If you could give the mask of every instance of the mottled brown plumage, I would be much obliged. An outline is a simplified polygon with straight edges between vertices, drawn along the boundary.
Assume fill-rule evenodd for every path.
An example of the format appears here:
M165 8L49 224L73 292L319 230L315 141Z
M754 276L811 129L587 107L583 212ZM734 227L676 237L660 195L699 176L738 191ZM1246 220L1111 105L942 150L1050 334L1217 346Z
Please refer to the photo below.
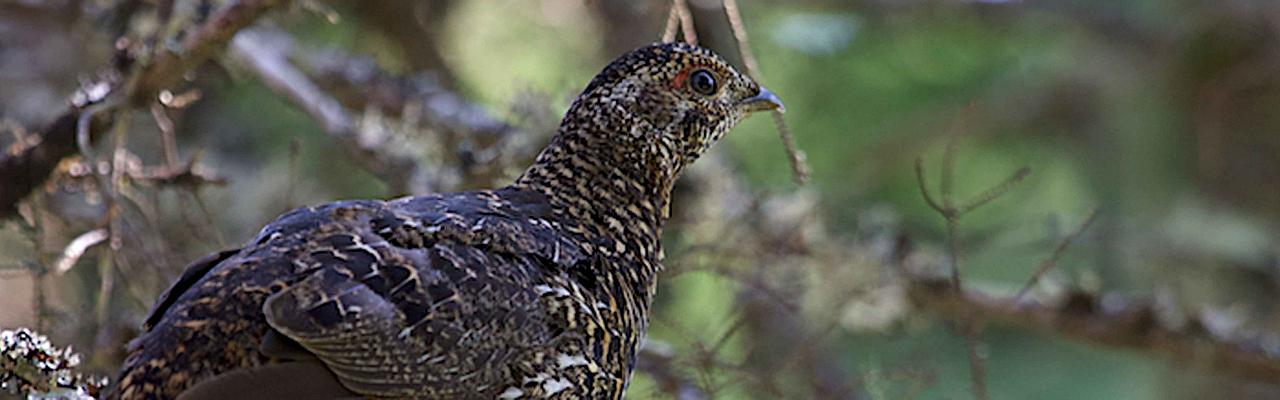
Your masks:
M158 302L142 336L133 342L115 396L127 399L280 396L454 399L459 398L620 398L627 385L646 326L662 255L659 239L673 182L685 168L749 112L782 107L776 98L707 50L682 44L662 44L640 48L617 59L596 76L570 108L553 140L515 184L500 189L375 201L347 201L294 210L267 226L247 246L198 260Z

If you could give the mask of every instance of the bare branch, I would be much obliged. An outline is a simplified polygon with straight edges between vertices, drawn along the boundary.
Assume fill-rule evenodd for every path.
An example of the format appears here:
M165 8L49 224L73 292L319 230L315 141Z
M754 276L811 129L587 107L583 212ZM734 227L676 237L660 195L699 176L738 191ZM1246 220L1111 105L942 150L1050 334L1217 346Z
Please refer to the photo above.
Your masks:
M971 375L971 390L976 400L984 400L989 398L987 387L985 363L982 356L978 350L979 343L978 336L980 330L972 317L966 317L967 321L961 322L962 336L965 342Z
M692 13L688 5L687 0L673 0L673 8L679 19L684 41L689 44L694 45L698 45L698 39Z
M782 110L772 110L771 115L788 155L793 174L793 180L798 184L805 184L811 176L811 169L807 163L807 157L803 151L799 149L795 142L794 136L786 122ZM723 0L724 9L743 61L749 76L758 81L761 80L758 63L751 49L748 36L736 0Z
M809 179L812 172L807 162L807 157L803 150L799 149L795 142L794 136L786 123L782 112L774 109L771 113L774 122L789 158L793 174L793 180L798 184L805 184Z
M1012 300L1017 303L1027 294L1044 275L1054 268L1059 258L1064 254L1066 249L1092 224L1098 215L1098 209L1094 208L1088 215L1083 223L1075 230L1062 239L1055 248L1048 258L1042 261L1026 283L1014 296Z
M237 33L251 24L271 9L290 2L286 0L239 0L223 8L196 30L187 35L179 52L163 50L158 52L148 65L144 66L130 87L129 98L132 103L139 106L150 103L160 91L179 82L185 72L193 69L223 50Z
M295 105L314 118L325 132L347 145L356 160L365 168L389 184L397 192L407 192L417 162L411 158L381 151L378 141L362 139L356 124L343 106L324 92L303 73L288 61L287 54L292 45L291 39L284 35L271 35L255 31L248 31L237 37L232 44L232 54L258 75L267 86L277 93L287 98Z
M173 167L166 166L157 168L153 167L143 168L140 172L129 171L128 176L130 180L144 184L161 185L173 185L197 188L207 185L221 186L227 183L226 179L217 175L200 164L193 158L184 163Z
M941 180L939 189L942 203L945 208L949 210L958 217L955 206L953 192L955 169L955 153L958 146L959 131L954 129L949 134L944 148L941 169Z
M926 202L943 217L946 223L946 252L951 265L949 281L950 290L957 293L963 291L961 276L961 251L958 232L960 217L966 213L991 201L1008 192L1012 187L1027 177L1031 171L1025 166L1009 178L958 207L953 197L955 155L961 131L957 129L960 123L958 120L952 128L943 154L940 191L941 195L941 202L935 199L928 189L924 175L923 162L922 158L917 158L915 166L919 187ZM971 373L971 392L977 400L988 399L985 364L977 349L980 328L975 315L969 315L958 318L958 328L965 341Z
M757 61L749 45L749 39L736 0L723 0L723 5L741 56L744 64L750 76L756 79L760 77L759 69Z
M669 11L667 20L663 31L662 42L667 43L674 42L678 33L680 20L679 13L674 3L673 4Z
M1154 305L1146 302L1116 299L1103 299L1094 294L1076 291L1066 294L1058 306L1017 303L977 291L950 291L949 283L941 279L914 276L909 282L909 297L916 306L948 320L964 321L977 316L987 323L1061 336L1083 342L1125 348L1168 357L1181 365L1188 365L1268 382L1280 382L1280 348L1276 348L1274 338L1238 338L1225 336L1206 328L1206 324L1199 319L1193 319L1179 328L1168 327L1160 321Z
M399 116L407 110L421 111L421 123L433 129L470 137L489 143L521 134L521 130L490 114L483 108L467 100L430 79L392 76L378 67L370 58L345 53L335 48L318 51L302 51L293 47L289 59L323 89L348 108L354 110L363 110L374 106L389 115Z
M39 144L22 148L0 155L0 184L0 219L16 214L16 204L46 179L61 159L76 153L78 127L84 125L85 138L91 139L110 124L119 108L143 106L153 101L159 91L179 82L184 74L216 55L239 30L251 24L272 8L285 4L288 0L240 0L225 6L205 23L186 36L178 50L170 50L164 46L156 46L157 52L150 59L148 64L135 69L112 71L108 78L77 94L72 107L39 132ZM80 118L93 104L108 104L87 118ZM126 99L117 104L112 100L103 103L103 99Z
M1031 171L1029 167L1022 167L1003 181L955 208L956 216L961 216L998 198L1006 193L1030 175Z
M83 233L71 241L64 249L60 258L55 262L53 270L55 274L60 275L64 274L70 270L84 253L91 247L102 242L108 238L108 233L106 229L100 228Z
M232 41L231 54L257 74L267 86L280 95L284 96L316 120L325 132L347 139L353 139L355 124L340 103L326 94L300 71L289 63L286 56L286 49L293 46L291 39L282 35L274 35L268 36L256 31L247 31Z
M271 88L317 119L325 131L345 144L356 162L389 184L394 192L421 194L450 188L437 186L450 178L439 178L457 172L464 182L486 183L503 176L505 163L512 156L522 156L522 149L509 146L514 138L528 137L523 130L493 116L484 109L426 77L397 77L385 72L369 58L335 49L303 52L286 33L272 30L256 30L236 39L233 45L234 53ZM406 153L391 140L391 135L400 133L366 129L348 110L358 110L398 117L409 126L431 131L435 147L444 150L437 153L455 160L454 167L442 167L431 160Z
M163 104L159 103L153 103L150 107L151 114L161 134L162 150L166 167L176 167L179 161L174 122L167 115Z
M917 179L919 189L928 206L945 217L949 212L935 199L927 185L926 178L924 173L923 158L917 158L915 162L915 168Z

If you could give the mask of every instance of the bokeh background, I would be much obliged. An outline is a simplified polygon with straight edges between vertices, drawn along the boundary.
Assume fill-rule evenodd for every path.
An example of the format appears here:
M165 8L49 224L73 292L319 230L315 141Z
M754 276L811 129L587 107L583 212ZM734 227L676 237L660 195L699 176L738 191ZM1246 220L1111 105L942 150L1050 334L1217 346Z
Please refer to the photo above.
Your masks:
M810 183L797 185L773 120L761 114L744 122L682 180L665 240L667 261L645 353L629 398L782 398L953 399L974 397L970 349L983 365L990 399L1137 399L1276 398L1280 376L1242 376L1179 353L1214 352L1214 343L1241 341L1266 364L1280 353L1280 246L1280 2L1263 0L1019 1L739 1L763 82L787 103L786 121L813 169ZM106 192L85 156L68 158L0 230L0 327L32 326L85 354L87 370L111 374L151 303L190 259L246 241L264 224L292 207L335 200L490 187L513 179L549 137L566 106L597 70L615 55L661 38L671 4L665 1L577 0L433 0L425 1L302 1L279 9L249 29L259 50L241 43L194 70L171 93L190 103L134 110L93 146L97 159L144 174L152 168L195 166L189 180L125 179ZM222 2L138 0L0 0L0 145L16 146L65 111L70 96L112 68L119 46L166 46ZM912 300L913 275L945 274L952 264L945 219L924 202L914 168L920 157L931 186L949 169L957 198L974 196L1026 166L1032 174L987 205L961 218L956 234L966 289L1007 299L1035 275L1040 278L1022 302L1052 310L1065 296L1092 302L1091 311L1124 306L1151 310L1147 324L1204 338L1195 349L1166 349L1075 339L1026 325L977 322L976 345L965 344L965 319ZM278 90L252 61L274 51L340 104L351 129L336 131ZM700 42L742 66L736 41L719 0L688 0ZM113 233L77 258L63 254L72 240L101 227ZM1096 210L1097 216L1044 275L1036 268ZM954 143L954 168L942 163L948 142ZM156 15L167 7L174 16L167 24ZM115 137L127 154L114 159Z

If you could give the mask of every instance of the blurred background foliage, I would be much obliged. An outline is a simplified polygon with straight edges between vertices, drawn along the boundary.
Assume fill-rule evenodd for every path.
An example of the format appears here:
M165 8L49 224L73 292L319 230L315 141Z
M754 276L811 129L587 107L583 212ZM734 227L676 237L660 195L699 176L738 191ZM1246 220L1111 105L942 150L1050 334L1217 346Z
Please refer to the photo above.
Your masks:
M714 398L968 398L970 373L964 341L949 324L911 307L889 265L897 242L910 241L913 263L944 266L945 222L921 198L912 163L924 156L926 171L938 171L944 142L961 134L955 175L957 196L972 196L1026 165L1034 172L1024 183L961 221L965 285L1008 296L1018 289L1057 243L1097 208L1100 216L1032 292L1042 296L1067 287L1126 298L1153 299L1175 317L1197 316L1237 329L1267 333L1280 329L1278 229L1280 216L1280 2L1261 0L1023 1L741 0L744 16L766 85L787 102L786 118L814 169L811 184L796 186L773 123L761 115L746 121L684 179L666 240L669 271L662 282L649 338L669 352L680 379ZM179 151L227 180L227 185L185 189L139 187L140 204L119 216L132 231L115 245L93 247L68 273L39 275L75 236L101 225L102 199L65 168L28 202L22 217L7 222L0 243L2 326L39 326L59 342L75 344L99 371L110 372L150 303L189 259L242 241L288 208L340 199L403 196L360 166L322 127L228 57L199 69L184 86L201 90L201 99L174 115ZM390 74L427 79L521 129L504 150L501 173L488 180L439 177L436 191L491 186L513 178L553 130L558 116L592 75L616 54L658 39L670 4L660 1L566 0L436 0L363 2L320 1L297 4L264 22L289 32L305 52L341 51L368 57ZM1151 355L993 325L979 335L992 399L1073 399L1273 398L1280 395L1274 383L1245 381ZM0 112L9 131L36 130L64 108L66 95L110 61L115 38L146 26L154 1L0 1ZM701 41L742 65L718 0L690 0ZM128 125L128 146L146 166L163 162L161 136L147 112L137 112ZM455 164L433 129L392 129L420 148L412 155L424 163ZM630 398L670 398L662 380L640 372L630 390ZM370 108L351 110L363 120L395 126L409 117L383 115ZM141 10L124 21L113 18L129 7ZM104 290L103 276L117 276Z

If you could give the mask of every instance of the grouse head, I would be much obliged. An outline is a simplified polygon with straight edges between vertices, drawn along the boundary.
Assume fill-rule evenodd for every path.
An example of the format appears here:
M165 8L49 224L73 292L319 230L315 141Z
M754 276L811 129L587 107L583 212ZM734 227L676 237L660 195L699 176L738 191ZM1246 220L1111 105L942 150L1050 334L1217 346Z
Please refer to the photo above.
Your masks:
M658 201L663 203L674 181L682 171L749 113L768 110L783 110L783 104L774 94L743 74L710 50L683 43L661 43L636 49L615 59L594 78L569 108L556 136L518 183L567 183L570 179L581 182L584 174L598 172L594 184L618 183L639 188L643 195L662 197Z

